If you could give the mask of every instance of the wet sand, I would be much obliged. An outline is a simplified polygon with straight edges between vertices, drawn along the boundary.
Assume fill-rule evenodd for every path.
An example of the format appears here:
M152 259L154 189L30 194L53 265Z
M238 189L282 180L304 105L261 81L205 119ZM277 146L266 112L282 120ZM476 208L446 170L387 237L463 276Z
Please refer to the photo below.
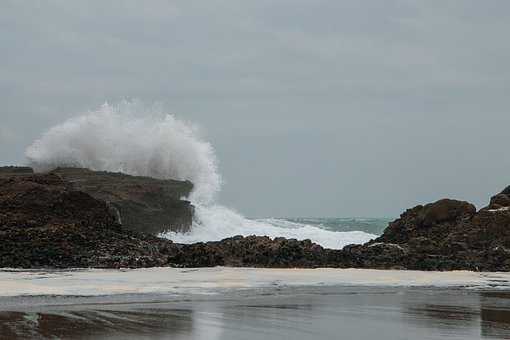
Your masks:
M325 339L510 339L510 302L509 275L505 273L479 273L461 272L439 273L321 269L315 270L275 270L220 268L194 270L166 269L134 271L0 272L0 339L48 338L81 339ZM94 293L91 287L96 284L100 288Z

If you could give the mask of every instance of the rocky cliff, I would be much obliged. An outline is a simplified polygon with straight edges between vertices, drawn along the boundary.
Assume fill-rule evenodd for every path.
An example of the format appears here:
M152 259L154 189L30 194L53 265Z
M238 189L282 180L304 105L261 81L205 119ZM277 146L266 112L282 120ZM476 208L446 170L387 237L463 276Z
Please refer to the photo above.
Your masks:
M159 266L168 264L168 251L172 246L171 242L148 235L124 229L117 222L117 218L108 203L96 199L84 192L73 190L70 184L55 174L0 177L0 267L19 267L26 268L49 267L59 268L78 267L105 267L109 268Z
M188 197L194 185L189 181L161 180L147 177L131 176L119 173L96 171L80 168L58 168L50 172L57 175L70 184L73 190L85 192L97 199L107 202L118 211L119 221L125 228L156 235L166 231L187 231L191 226L193 214L193 207L190 202L182 198ZM0 177L33 175L32 169L27 167L2 167L0 171Z

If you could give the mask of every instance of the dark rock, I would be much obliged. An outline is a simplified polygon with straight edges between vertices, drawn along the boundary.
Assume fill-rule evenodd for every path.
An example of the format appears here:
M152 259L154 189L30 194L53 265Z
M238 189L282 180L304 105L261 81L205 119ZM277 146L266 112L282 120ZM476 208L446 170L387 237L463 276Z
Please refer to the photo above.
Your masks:
M354 267L373 268L384 269L403 269L403 261L408 253L407 248L397 244L391 243L381 243L377 242L366 246L360 245L349 245L342 250L347 253L351 261L351 266Z
M428 227L439 223L450 222L456 222L460 219L472 217L476 212L475 206L467 202L448 199L443 199L433 203L425 205L421 211L419 212L418 221L422 226Z
M510 209L505 208L496 210L485 208L477 212L474 206L466 202L453 200L441 200L434 203L409 209L398 219L390 223L382 236L364 245L355 247L358 267L380 267L389 268L393 266L397 266L408 269L427 270L455 270L460 269L494 271L505 271L510 269L509 265L510 261L505 260L506 249L510 249ZM370 247L381 244L397 244L405 250L399 254L388 255L392 253L386 245L382 256L375 253ZM501 202L501 196L496 200L490 200Z
M299 241L294 239L277 238L273 239L266 236L236 236L215 242L199 243L180 246L181 252L175 257L170 259L171 262L183 266L192 267L225 266L248 267L264 267L283 268L296 267L303 268L326 267L347 267L351 264L350 260L343 251L326 249L308 240Z
M71 267L106 267L110 268L159 266L168 264L169 248L176 247L169 241L123 229L119 224L106 203L96 199L83 192L73 190L71 186L55 173L45 175L18 176L0 179L0 267L19 267L23 268L44 267L66 268Z
M0 176L9 177L15 176L32 175L33 173L33 169L29 167L11 166L2 166L4 167L0 167Z
M99 171L93 171L81 168L58 168L50 172L58 175L70 183L74 190L86 192L95 198L102 200L110 204L112 211L116 213L119 221L127 228L136 231L150 233L156 235L163 232L172 231L188 231L192 223L194 208L192 204L183 198L188 197L193 188L193 184L189 181L163 180L138 176L131 176L120 173L115 173ZM7 167L0 167L0 178L6 178L16 176L29 176L34 174L32 168L11 166Z
M510 186L507 186L500 194L510 195Z
M435 239L441 239L463 220L471 218L476 212L476 208L471 204L467 202L447 199L443 199L433 203L422 206L421 205L408 210L396 220L391 222L377 242L401 243L405 243L412 239L419 237L423 237Z
M510 194L505 194L501 193L492 197L489 204L488 209L493 209L491 210L504 208L506 207L510 207Z
M73 189L85 192L96 198L107 202L117 210L119 219L124 227L136 231L150 233L155 235L168 231L188 231L191 226L194 209L190 202L181 198L188 197L194 185L188 181L164 180L138 176L131 176L120 173L103 172L79 168L57 168L51 172L60 176L65 180L71 183Z

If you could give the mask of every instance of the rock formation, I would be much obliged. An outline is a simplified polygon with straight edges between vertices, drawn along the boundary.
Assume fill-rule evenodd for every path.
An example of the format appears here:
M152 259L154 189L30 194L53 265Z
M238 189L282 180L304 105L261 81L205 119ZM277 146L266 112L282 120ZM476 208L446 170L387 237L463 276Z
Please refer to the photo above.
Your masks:
M158 213L163 214L167 206L161 203L168 199L178 200L184 191L182 182L161 181L118 174L92 172L84 169L59 169L47 174L34 174L27 168L0 169L0 267L39 268L99 267L104 268L166 266L199 267L210 266L295 267L332 267L389 268L427 270L449 270L462 269L480 271L510 271L510 192L508 188L491 198L489 205L479 211L469 202L445 199L424 206L420 205L406 211L388 226L381 236L363 245L350 245L341 250L326 249L310 241L279 238L273 239L264 236L232 237L220 241L183 245L145 233L135 231L137 218L128 219L131 207L138 213L150 215L151 207L159 207ZM125 228L126 220L133 224Z
M116 217L106 202L98 200L86 193L74 190L70 185L55 174L18 176L7 178L0 178L0 267L17 267L26 268L49 267L63 268L74 267L141 267L166 265L168 261L168 253L173 243L152 236L123 229L116 221Z
M187 231L191 227L193 215L193 207L189 201L182 199L188 197L194 185L188 181L162 180L146 177L124 175L126 174L90 170L81 168L57 168L49 173L56 174L69 183L74 190L86 192L95 198L106 202L118 211L118 217L124 227L136 231L149 233L155 235L167 231ZM26 167L0 167L0 177L32 175L33 169Z
M363 245L349 246L343 249L353 258L353 266L359 267L382 268L396 268L426 270L458 270L463 269L479 271L510 271L510 196L504 191L491 199L489 206L477 212L474 206L467 202L445 199L423 206L418 206L408 210L402 214L400 218L390 223L382 236Z
M33 169L29 167L9 166L3 166L5 167L0 167L0 176L3 177L22 176L27 175L31 175L34 173Z

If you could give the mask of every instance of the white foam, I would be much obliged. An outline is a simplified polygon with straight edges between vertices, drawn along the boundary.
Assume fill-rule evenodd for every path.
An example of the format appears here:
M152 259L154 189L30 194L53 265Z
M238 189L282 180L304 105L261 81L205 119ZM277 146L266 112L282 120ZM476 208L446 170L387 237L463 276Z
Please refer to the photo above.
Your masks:
M248 219L230 209L217 205L204 206L198 205L195 211L195 222L190 232L186 233L179 233L169 232L161 236L171 239L175 242L182 243L191 243L205 241L213 241L237 235L247 236L252 235L293 238L301 240L308 239L325 247L335 249L343 248L346 244L360 243L364 243L377 236L362 231L336 232L323 229L310 225L292 222L280 219L266 219L254 220Z
M490 209L486 211L490 212L501 212L510 210L510 207L504 207L496 209Z
M200 138L196 128L190 124L179 120L156 107L148 107L136 102L123 102L118 105L105 104L97 110L69 120L52 128L26 149L26 156L36 171L49 170L58 166L85 167L95 170L118 171L133 175L147 176L164 179L191 180L195 185L192 200L206 203L212 201L220 187L221 179L217 171L217 163L212 146Z
M139 294L156 293L185 294L189 293L210 294L219 289L235 289L282 286L330 286L334 285L355 286L393 286L416 287L428 286L443 287L463 287L475 289L508 289L510 285L510 273L485 273L462 271L440 272L354 269L266 269L217 267L196 269L160 268L125 270L102 270L98 269L71 271L0 271L0 296L43 295L64 295L92 296L122 294Z

